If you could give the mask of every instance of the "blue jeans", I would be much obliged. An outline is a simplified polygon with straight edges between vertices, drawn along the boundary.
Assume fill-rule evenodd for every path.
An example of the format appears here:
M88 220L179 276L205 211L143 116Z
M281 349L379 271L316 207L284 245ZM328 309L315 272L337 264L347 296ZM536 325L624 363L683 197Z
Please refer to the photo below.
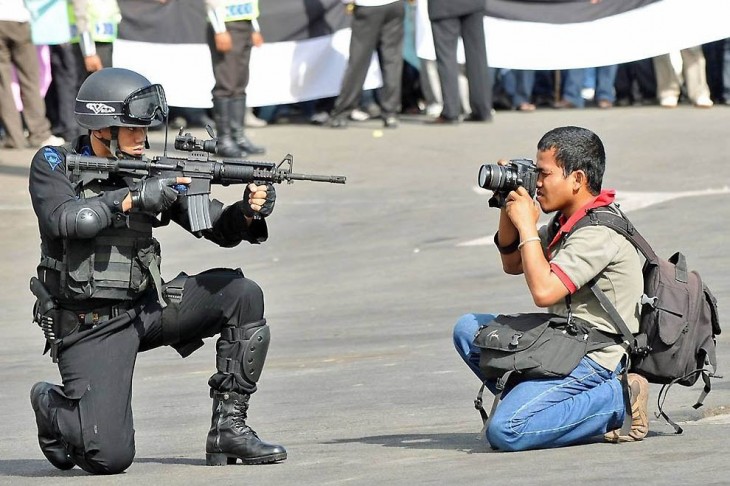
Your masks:
M530 103L532 99L533 88L535 83L535 70L520 70L506 69L501 71L502 77L502 82L506 91L510 96L513 108L517 108L524 103Z
M624 417L624 404L621 384L616 372L609 371L585 356L576 368L567 377L522 381L506 391L490 421L486 434L486 439L492 447L505 451L513 451L567 446L621 427ZM489 314L468 314L461 317L454 326L453 339L457 352L477 376L494 393L496 389L496 383L485 381L479 368L480 349L473 344L473 340L479 329L492 321L496 316Z
M585 106L585 102L581 94L581 90L585 86L586 74L587 69L571 69L563 71L563 98L577 107L581 108ZM595 68L595 101L605 100L613 103L615 100L615 93L614 86L618 65L610 65Z

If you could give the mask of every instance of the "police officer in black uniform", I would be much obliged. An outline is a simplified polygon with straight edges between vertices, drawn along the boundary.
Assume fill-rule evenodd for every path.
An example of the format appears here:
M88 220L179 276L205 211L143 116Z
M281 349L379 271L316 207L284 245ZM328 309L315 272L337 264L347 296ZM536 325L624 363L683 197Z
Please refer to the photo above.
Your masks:
M190 183L189 178L142 177L132 173L91 181L66 167L66 154L141 159L147 146L147 128L159 122L168 113L163 89L134 71L108 67L90 75L78 91L75 111L76 119L89 133L62 147L45 146L38 151L31 164L29 188L41 235L41 260L36 273L52 304L38 299L36 317L50 325L46 335L62 379L62 386L41 382L34 385L29 396L37 421L39 444L44 455L58 469L69 469L77 465L89 473L107 474L123 472L132 462L135 453L131 401L132 376L137 353L170 344L184 358L201 346L203 338L219 335L216 346L216 369L208 381L213 402L212 425L205 444L207 465L270 463L287 459L285 448L262 441L246 423L249 398L255 390L269 346L269 327L265 321L262 289L236 269L216 269L189 276L183 273L165 284L160 277L160 248L152 233L153 228L171 220L188 229L185 201L172 186ZM241 201L227 206L213 199L209 204L213 227L200 235L222 247L233 247L244 241L256 244L268 239L265 217L271 214L275 200L274 186L249 184Z

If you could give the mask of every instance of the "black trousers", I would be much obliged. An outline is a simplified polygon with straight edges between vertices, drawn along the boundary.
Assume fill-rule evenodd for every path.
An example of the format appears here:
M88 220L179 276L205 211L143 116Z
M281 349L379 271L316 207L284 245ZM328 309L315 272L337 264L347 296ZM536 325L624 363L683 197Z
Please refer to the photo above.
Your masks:
M443 102L442 116L449 119L456 119L461 113L461 104L459 94L458 78L459 68L457 58L457 51L458 39L462 37L464 46L466 75L468 83L470 104L472 113L475 117L487 119L491 118L493 79L489 76L483 20L485 15L481 11L458 17L445 18L431 21L438 71L441 87Z
M403 67L403 56L402 52L404 31L405 7L403 2L398 1L387 5L370 7L355 7L351 29L352 29L348 64L343 79L340 92L335 102L332 116L338 116L348 112L357 107L373 53L377 51L383 80L383 84L379 99L383 116L395 115L400 110L401 96L401 83Z
M617 100L624 99L632 102L639 100L634 98L638 95L640 100L654 100L657 95L656 77L654 71L652 59L644 59L621 64L619 64L614 84Z
M82 130L78 125L74 115L76 95L80 86L79 79L79 70L83 69L83 64L79 67L73 44L67 43L63 44L50 46L50 61L52 77L52 82L46 95L46 109L47 115L54 128L54 133L59 134L68 141L72 140L81 134Z
M137 353L166 345L180 345L218 334L224 326L238 326L262 320L264 310L263 292L256 283L245 278L239 270L217 269L189 277L184 286L182 299L178 306L169 306L163 311L153 292L148 293L140 304L131 311L104 322L95 328L78 332L65 338L59 356L59 369L63 384L52 389L50 393L51 416L55 416L54 426L68 445L74 460L82 469L94 473L111 473L123 471L131 464L135 454L133 419L131 405L132 381ZM232 376L216 371L208 383L219 391L234 391L248 393L255 391L255 383L239 384Z
M213 98L239 98L246 95L246 90L249 80L249 66L252 47L252 37L253 29L251 21L241 20L226 23L226 28L232 37L232 49L226 53L221 53L216 50L213 29L208 26L208 43L212 60L212 67L215 80L215 84L212 93Z

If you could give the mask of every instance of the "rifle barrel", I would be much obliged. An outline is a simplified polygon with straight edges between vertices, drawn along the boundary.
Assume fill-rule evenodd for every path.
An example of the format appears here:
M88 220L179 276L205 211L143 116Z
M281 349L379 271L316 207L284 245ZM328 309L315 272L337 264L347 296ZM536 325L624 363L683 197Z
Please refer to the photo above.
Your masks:
M328 175L317 175L296 173L286 174L286 179L293 180L303 180L319 182L323 182L341 184L345 184L346 180L346 176Z

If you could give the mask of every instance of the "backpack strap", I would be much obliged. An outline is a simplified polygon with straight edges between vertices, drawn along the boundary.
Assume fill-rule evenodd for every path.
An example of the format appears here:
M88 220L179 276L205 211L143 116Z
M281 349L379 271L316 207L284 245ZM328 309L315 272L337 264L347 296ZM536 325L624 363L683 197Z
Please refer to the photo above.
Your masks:
M475 407L480 414L483 422L483 426L479 435L481 437L485 435L497 406L501 400L507 382L513 371L508 371L497 381L497 391L492 402L491 408L489 413L486 412L483 407L483 392L486 386L486 382L482 383L474 403Z
M677 252L667 260L674 265L675 269L675 280L684 284L688 283L688 270L686 261L686 257L681 252Z
M658 265L659 260L653 249L618 207L614 206L604 206L587 211L585 216L576 223L568 234L568 236L580 228L591 225L604 225L624 236L637 250L641 252L649 264ZM621 316L602 290L598 286L595 278L589 282L590 288L603 308L609 316L618 333L623 336L625 348L631 354L644 354L648 352L647 345L645 338L637 339L630 331ZM646 301L642 295L642 304L651 303Z
M620 315L615 307L610 301L606 295L598 286L595 278L589 282L591 290L599 301L604 310L608 313L617 332L622 336L625 349L632 354L641 353L641 349L645 347L645 342L642 346L628 328L628 326Z
M652 264L658 264L659 258L649 244L620 209L615 206L605 206L589 210L584 217L577 221L571 230L568 235L583 227L591 225L600 225L607 226L625 237L642 253L646 260Z

